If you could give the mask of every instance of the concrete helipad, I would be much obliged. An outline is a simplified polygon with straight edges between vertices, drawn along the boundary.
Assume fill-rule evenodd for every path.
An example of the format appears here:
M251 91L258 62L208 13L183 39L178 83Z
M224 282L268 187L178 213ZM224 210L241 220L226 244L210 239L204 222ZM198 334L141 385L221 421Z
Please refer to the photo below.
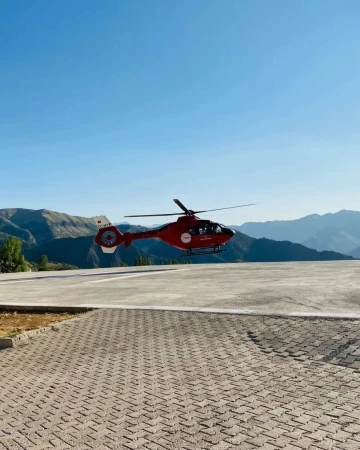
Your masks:
M88 306L104 308L131 308L170 309L189 311L198 310L221 312L298 315L326 315L344 317L360 317L360 261L341 261L339 262L226 264L212 265L194 265L160 266L85 270L78 271L7 274L0 275L0 305L19 305Z

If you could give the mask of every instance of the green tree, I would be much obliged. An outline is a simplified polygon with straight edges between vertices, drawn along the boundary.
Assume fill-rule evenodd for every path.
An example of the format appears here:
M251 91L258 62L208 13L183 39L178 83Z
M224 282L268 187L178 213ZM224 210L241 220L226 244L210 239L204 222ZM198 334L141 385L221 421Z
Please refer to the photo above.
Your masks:
M38 270L41 271L45 271L49 270L49 266L48 263L49 263L47 255L41 255L38 261Z
M21 251L21 240L15 237L11 237L4 241L3 245L0 248L0 273L21 272L27 271L28 269L25 259Z

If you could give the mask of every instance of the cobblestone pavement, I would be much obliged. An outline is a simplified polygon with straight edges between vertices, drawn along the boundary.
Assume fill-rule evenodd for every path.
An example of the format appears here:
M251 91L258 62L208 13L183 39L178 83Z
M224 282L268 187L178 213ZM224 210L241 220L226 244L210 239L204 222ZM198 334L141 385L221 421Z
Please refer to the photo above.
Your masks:
M339 450L360 448L360 372L356 369L359 355L359 321L293 319L160 311L102 310L58 326L57 330L38 335L25 346L0 351L0 449L236 449Z

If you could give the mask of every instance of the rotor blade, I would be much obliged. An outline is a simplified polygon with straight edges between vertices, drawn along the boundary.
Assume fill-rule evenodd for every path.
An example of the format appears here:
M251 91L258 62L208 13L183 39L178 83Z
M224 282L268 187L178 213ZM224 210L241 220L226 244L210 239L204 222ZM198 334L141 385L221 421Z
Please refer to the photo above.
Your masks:
M123 217L149 217L166 216L174 216L183 215L183 213L171 213L169 214L157 214L139 215L127 215Z
M188 215L192 215L192 211L191 213L178 199L173 199L174 202Z
M221 208L206 210L198 211L194 211L194 214L196 214L208 212L221 210L230 209L236 208L250 206L255 205L257 204L245 204L247 205L242 205L229 207Z
M230 209L249 206L255 205L257 204L249 204L230 207L220 208L208 210L196 211L188 210L179 200L175 199L174 198L175 203L177 203L180 208L183 209L186 214L190 215L207 212L222 210L226 209ZM157 214L135 215L129 215L123 216L127 218L132 217L150 217L171 216L179 216L185 214L183 213L169 213L165 214Z

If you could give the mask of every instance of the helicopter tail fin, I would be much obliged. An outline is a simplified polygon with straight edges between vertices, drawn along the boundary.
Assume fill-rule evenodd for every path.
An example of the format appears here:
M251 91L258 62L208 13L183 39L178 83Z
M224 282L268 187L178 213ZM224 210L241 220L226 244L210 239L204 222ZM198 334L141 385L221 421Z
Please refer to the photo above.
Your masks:
M95 216L93 218L98 228L98 232L95 238L95 243L99 245L104 253L114 253L117 247L121 244L126 241L125 235L121 233L115 225L105 216Z

